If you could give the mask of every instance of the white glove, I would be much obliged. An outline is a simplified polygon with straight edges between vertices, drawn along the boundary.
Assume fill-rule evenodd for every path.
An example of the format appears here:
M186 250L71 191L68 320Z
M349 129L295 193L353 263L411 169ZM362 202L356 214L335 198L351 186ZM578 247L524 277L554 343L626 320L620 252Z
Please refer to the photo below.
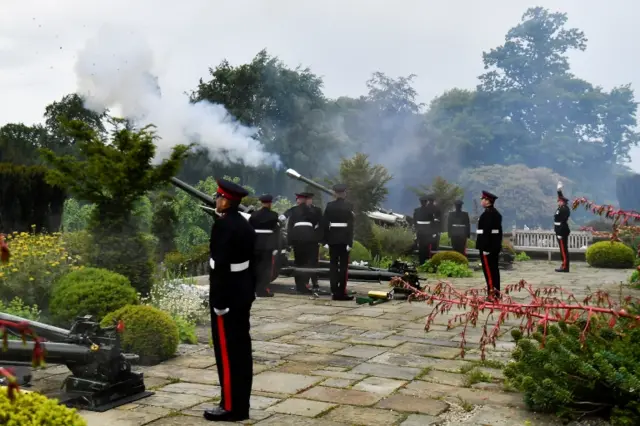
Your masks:
M557 188L557 190L561 190L563 187L563 185L561 181L558 181Z
M346 248L347 252L350 252L351 250L351 248L348 244Z
M278 217L279 221L283 222L287 220L287 217L283 215L281 215Z
M273 250L272 255L275 256L278 254L278 250Z
M215 315L222 316L228 313L229 312L229 308L222 309L222 310L214 308Z
M328 250L329 249L329 245L327 244L326 243L323 247Z

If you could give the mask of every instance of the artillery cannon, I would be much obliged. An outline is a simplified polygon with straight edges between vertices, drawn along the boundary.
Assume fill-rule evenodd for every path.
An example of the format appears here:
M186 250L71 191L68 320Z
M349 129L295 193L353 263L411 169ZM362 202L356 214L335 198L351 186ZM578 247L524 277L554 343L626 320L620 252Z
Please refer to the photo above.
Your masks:
M173 176L170 180L173 185L189 194L203 203L200 207L208 213L214 216L216 209L216 203L215 199L193 187L178 179ZM247 219L249 219L250 215L254 208L240 204L239 209L242 215Z
M139 355L122 353L120 335L124 325L120 324L103 329L91 316L77 317L69 330L7 314L0 312L0 320L27 326L43 339L42 345L45 352L46 363L66 365L72 374L64 380L60 394L55 396L65 405L86 410L102 412L152 395L145 387L143 373L132 371L131 365L139 359ZM0 366L18 371L17 378L20 386L29 386L31 379L30 368L35 344L33 340L22 341L9 340L7 350L0 350ZM19 330L11 326L4 326L10 335L20 336ZM4 384L0 377L0 385Z
M405 216L400 214L394 213L391 210L383 209L377 206L378 210L365 213L369 218L375 222L385 226L394 226L396 225L409 226L409 219ZM298 180L315 188L331 196L335 196L335 192L328 188L304 176L292 169L288 169L285 173L292 178Z

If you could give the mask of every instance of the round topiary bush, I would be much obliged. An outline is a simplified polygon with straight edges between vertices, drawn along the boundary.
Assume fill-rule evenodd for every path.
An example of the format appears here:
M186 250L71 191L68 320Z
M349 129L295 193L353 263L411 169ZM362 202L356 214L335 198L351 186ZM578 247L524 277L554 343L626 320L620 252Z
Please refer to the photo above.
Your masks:
M593 244L587 248L586 254L585 254L587 263L592 267L609 268L624 269L633 267L635 255L632 249L624 244L619 242L609 241L602 241Z
M38 393L21 391L15 394L15 398L13 401L8 398L8 392L6 387L0 387L0 424L6 426L87 426L87 422L79 415L75 409L71 409L59 404L57 399L50 399Z
M123 351L140 355L140 363L144 365L152 365L163 361L175 355L180 340L178 327L169 314L150 306L140 305L129 305L107 315L100 324L104 327L113 325L121 319L124 323L124 331L122 335L122 343Z
M468 266L468 259L463 255L457 252L453 251L440 251L431 257L430 263L433 267L437 269L441 262L445 260L451 261L463 265Z
M354 241L354 245L349 253L349 259L352 263L353 261L362 262L360 261L370 262L372 257L370 252L358 241Z
M83 268L64 275L53 288L50 304L50 311L54 318L62 323L68 323L74 320L77 316L92 315L99 321L107 314L127 305L138 303L138 295L125 276L104 269L92 268Z

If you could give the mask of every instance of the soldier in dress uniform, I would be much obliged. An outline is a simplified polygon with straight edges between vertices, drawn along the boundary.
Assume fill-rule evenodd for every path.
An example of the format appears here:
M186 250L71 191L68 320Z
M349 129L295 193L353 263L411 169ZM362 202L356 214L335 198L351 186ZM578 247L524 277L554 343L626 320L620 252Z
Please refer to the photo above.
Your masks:
M317 242L316 237L316 227L318 224L318 219L316 214L306 203L307 196L306 193L299 193L295 196L297 205L291 209L287 226L287 234L289 245L293 247L294 253L294 266L301 268L310 268L314 265L313 257L316 251ZM312 290L307 287L310 279L310 274L304 273L295 273L296 290L300 293L305 294L313 294Z
M254 257L256 233L251 225L240 213L238 208L242 198L249 194L244 188L232 182L220 178L216 198L216 214L212 228L210 243L210 293L209 300L211 312L212 335L221 392L220 406L205 411L204 416L206 420L231 422L249 419L250 398L253 374L252 349L250 331L250 310L255 297L255 273L252 261Z
M487 286L488 297L492 299L500 297L500 286L499 255L502 250L503 231L502 228L502 216L494 206L495 201L498 197L488 191L482 191L481 203L484 208L484 212L480 215L477 227L477 231L476 248L479 249L481 262Z
M253 227L256 233L255 261L256 279L256 297L274 297L269 287L273 273L276 258L280 244L280 221L277 213L271 210L273 198L269 193L258 197L262 204L262 208L252 213L249 222Z
M431 254L437 238L438 226L435 221L435 218L440 216L438 208L434 205L435 197L432 195L426 195L420 197L421 206L414 210L413 218L416 230L419 254L419 263L421 265L431 258Z
M347 289L349 257L348 254L353 246L354 232L354 217L353 206L349 202L345 200L347 187L343 184L336 184L333 188L336 199L326 204L323 220L323 241L330 254L330 284L333 300L353 300L353 296L347 294Z
M569 272L570 266L570 262L568 250L568 237L570 234L570 229L568 225L568 221L570 216L570 209L568 206L568 199L564 196L562 191L563 187L562 183L558 182L557 188L558 204L558 208L555 213L554 218L554 230L557 237L562 259L562 266L554 271L559 272Z
M434 226L436 230L436 236L431 248L432 251L438 251L440 243L442 230L442 218L443 212L434 196L433 202L434 214Z
M318 207L313 204L313 200L314 194L310 192L305 193L306 197L307 195L306 202L308 206L309 206L316 216L318 223L315 230L316 238L317 243L315 247L315 250L312 261L312 267L316 269L319 265L319 250L321 243L323 239L323 227L321 226L323 219L323 214L322 209ZM314 290L319 290L318 279L318 274L311 274L311 278L312 286Z
M468 212L462 211L463 201L461 200L457 200L454 202L455 210L449 213L447 221L448 233L449 237L450 237L453 250L458 252L466 256L466 249L467 239L470 238L470 221Z

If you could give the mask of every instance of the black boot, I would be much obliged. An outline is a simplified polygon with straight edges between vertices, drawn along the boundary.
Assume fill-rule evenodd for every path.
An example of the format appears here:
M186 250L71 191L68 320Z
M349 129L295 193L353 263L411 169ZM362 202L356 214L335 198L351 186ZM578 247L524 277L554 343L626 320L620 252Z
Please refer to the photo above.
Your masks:
M554 270L556 271L554 272L567 273L569 272L569 269L558 268Z
M265 291L257 292L255 296L260 298L263 297L273 297L274 295L274 294L270 289L266 289Z
M220 407L216 407L211 409L204 411L204 418L209 421L232 422L245 420L249 419L249 413L238 413L230 412L225 410Z
M343 294L335 295L335 293L332 297L332 300L337 301L350 301L354 300L354 296L350 295Z

